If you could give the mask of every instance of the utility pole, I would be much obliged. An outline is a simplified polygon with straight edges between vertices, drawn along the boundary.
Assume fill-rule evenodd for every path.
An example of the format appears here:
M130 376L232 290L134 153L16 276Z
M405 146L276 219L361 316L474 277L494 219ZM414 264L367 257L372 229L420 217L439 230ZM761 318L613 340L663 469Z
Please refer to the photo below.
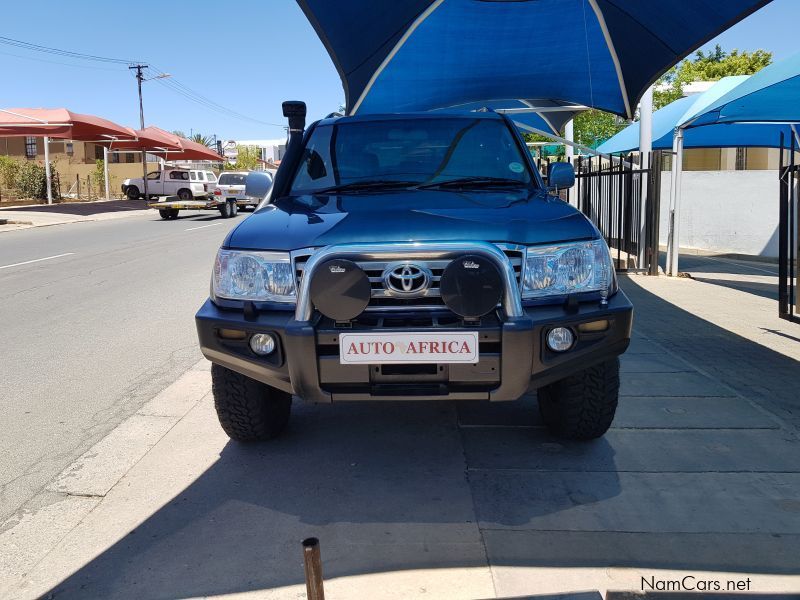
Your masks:
M148 65L141 64L137 64L127 67L132 70L135 69L138 88L139 107L140 117L140 129L144 129L145 125L144 122L142 92L142 84L144 80L143 69L147 69ZM147 175L147 168L146 151L142 149L141 158L143 167L143 178L144 196L146 204L149 201Z

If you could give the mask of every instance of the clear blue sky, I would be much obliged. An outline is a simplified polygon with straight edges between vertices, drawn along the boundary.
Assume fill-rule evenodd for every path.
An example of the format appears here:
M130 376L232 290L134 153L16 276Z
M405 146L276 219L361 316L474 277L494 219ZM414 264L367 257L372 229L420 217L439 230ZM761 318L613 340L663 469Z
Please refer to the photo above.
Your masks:
M286 99L306 100L311 117L317 118L337 109L344 100L340 80L321 43L293 0L240 0L236 3L199 1L171 2L144 0L132 3L89 0L74 2L49 1L43 2L9 2L4 6L0 32L2 36L83 53L144 61L172 74L176 81L231 109L264 122L284 124L279 104ZM138 128L138 108L135 81L125 66L83 61L33 52L0 44L0 107L66 107L76 111L96 114ZM155 80L144 84L145 121L168 129L216 134L223 139L273 138L283 136L283 128L232 118L190 101ZM709 44L719 43L726 49L754 50L760 48L772 51L778 61L800 50L795 27L800 20L800 0L776 0Z

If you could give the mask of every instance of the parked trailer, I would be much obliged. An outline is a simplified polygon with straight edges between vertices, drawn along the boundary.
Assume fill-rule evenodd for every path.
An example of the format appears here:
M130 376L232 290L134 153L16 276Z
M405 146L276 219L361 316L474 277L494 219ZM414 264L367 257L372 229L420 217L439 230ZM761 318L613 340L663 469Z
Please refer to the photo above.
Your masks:
M176 196L168 196L160 198L158 202L150 202L147 206L158 210L162 219L169 220L177 219L178 215L181 210L218 210L223 218L230 218L238 215L238 205L236 199L227 199L217 196L212 195L205 198L193 200L183 200Z

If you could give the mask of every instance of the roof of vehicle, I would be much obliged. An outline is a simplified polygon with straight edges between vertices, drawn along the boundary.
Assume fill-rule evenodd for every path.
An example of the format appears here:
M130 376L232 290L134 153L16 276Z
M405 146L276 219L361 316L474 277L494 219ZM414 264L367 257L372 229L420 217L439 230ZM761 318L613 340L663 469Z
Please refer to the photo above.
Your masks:
M499 114L493 111L470 112L458 111L449 112L443 110L432 112L415 112L401 113L371 114L326 118L319 121L318 125L327 125L337 123L379 121L395 120L424 119L462 118L467 119L491 119L498 120L502 118Z
M240 175L245 175L249 174L249 171L224 171L219 174L221 175L227 174Z

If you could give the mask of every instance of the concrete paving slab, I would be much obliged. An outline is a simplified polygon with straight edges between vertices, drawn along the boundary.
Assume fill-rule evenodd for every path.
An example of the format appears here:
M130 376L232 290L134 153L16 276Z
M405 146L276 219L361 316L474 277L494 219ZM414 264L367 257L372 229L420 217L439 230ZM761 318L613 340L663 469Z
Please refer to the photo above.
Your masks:
M665 429L775 429L781 427L777 419L744 399L736 397L646 397L624 396L620 400L612 428ZM535 392L515 402L464 402L457 405L459 425L463 427L544 427L539 413Z
M654 472L734 472L749 471L780 472L799 472L800 466L797 457L800 450L800 442L780 430L643 430L611 429L602 439L580 444L561 441L538 429L469 428L461 431L469 469L516 469L536 471L617 472L633 471Z
M695 370L687 363L670 354L649 354L625 353L620 358L620 371L625 374L630 373L674 373L691 371Z
M482 401L468 402L459 402L457 406L458 420L459 425L463 427L488 426L499 427L524 427L543 426L539 411L535 391L517 401L507 402L486 402Z
M731 389L719 382L695 371L695 372L666 373L652 372L643 373L637 372L628 372L621 379L620 396L714 396L718 397L735 395Z
M722 582L751 578L751 592L800 592L800 535L647 533L498 530L486 529L483 534L498 597L524 597L569 590L594 589L604 591L625 589L642 591L642 577L665 581L679 579L689 575L698 580L718 580Z
M795 495L800 483L800 473L541 473L543 472L470 471L470 480L481 529L504 529L548 531L577 531L690 533L773 534L800 534L800 504Z
M625 396L620 399L616 415L612 427L645 429L652 428L685 429L778 429L780 425L776 418L755 406L745 399L734 397L645 397Z
M626 352L629 355L648 355L652 354L659 355L664 355L665 351L662 347L649 339L639 335L635 329L629 346Z

